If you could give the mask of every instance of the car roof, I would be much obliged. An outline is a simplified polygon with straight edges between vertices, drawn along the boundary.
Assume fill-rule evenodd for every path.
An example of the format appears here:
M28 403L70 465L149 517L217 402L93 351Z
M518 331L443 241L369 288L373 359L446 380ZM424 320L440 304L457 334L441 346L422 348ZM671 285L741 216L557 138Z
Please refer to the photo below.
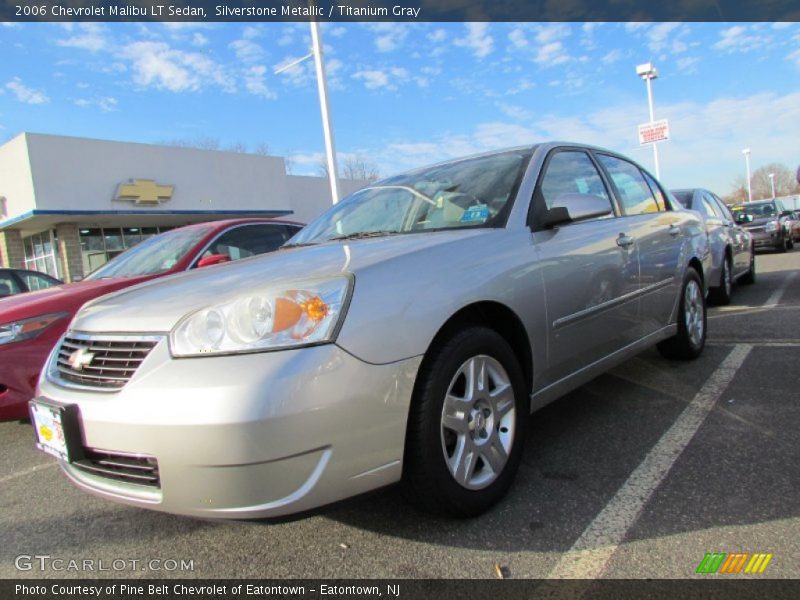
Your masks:
M303 223L289 220L273 218L259 217L248 217L246 218L241 218L227 219L208 221L177 227L174 229L186 229L191 228L212 226L216 229L224 229L231 226L247 224L262 224L289 225L302 227L306 226Z

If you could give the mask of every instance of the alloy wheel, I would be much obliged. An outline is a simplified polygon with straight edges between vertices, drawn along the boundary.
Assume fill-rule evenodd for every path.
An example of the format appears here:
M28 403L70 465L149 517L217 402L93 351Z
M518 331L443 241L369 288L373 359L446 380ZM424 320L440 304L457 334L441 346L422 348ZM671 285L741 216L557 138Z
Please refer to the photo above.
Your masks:
M704 320L704 308L702 296L698 283L691 278L686 285L684 295L684 316L687 333L691 342L694 346L698 346L702 343L705 325Z
M487 355L479 355L468 359L460 366L449 384L441 415L441 445L448 468L455 481L464 488L473 490L485 488L497 479L508 461L514 440L515 424L516 398L507 372L497 360Z

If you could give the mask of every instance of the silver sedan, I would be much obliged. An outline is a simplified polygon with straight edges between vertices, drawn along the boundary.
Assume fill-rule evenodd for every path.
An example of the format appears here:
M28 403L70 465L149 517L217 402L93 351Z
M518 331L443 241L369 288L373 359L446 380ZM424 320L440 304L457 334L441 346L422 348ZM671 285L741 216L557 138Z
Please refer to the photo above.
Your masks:
M749 284L755 283L756 273L754 245L751 234L737 224L729 208L714 193L701 188L672 190L672 193L681 205L688 209L698 212L703 220L707 231L712 258L712 265L707 275L710 283L709 299L716 304L725 305L730 304L734 282Z
M93 301L80 311L50 357L31 408L39 448L56 456L65 474L79 487L104 498L146 508L202 517L255 518L299 512L399 481L412 501L426 509L451 516L471 516L486 510L506 493L518 470L529 414L654 343L668 358L693 359L703 351L706 333L705 289L710 262L706 233L698 216L675 207L663 188L646 170L617 153L576 144L547 143L452 161L389 178L358 191L327 211L275 254L154 281Z

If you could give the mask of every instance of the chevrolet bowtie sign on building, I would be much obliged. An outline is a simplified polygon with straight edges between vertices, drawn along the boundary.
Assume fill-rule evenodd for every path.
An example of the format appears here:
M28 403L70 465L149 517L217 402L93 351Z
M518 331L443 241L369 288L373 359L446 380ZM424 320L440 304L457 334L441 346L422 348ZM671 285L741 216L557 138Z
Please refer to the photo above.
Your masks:
M138 205L157 205L163 202L170 200L173 194L174 186L168 185L158 185L155 181L147 179L135 179L128 183L122 183L118 187L115 201L132 201Z

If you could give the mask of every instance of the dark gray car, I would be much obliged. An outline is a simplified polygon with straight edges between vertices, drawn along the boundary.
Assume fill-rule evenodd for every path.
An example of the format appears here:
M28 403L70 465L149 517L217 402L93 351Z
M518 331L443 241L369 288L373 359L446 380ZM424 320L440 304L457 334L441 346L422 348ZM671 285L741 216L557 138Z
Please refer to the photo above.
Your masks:
M759 200L761 201L747 202L736 208L736 222L752 235L755 248L770 248L780 252L785 252L793 248L794 244L792 237L790 220L791 210L779 200Z
M696 211L702 217L708 234L712 257L712 266L708 275L710 284L709 297L713 303L725 305L730 303L733 285L735 281L748 284L755 283L755 263L752 238L750 234L737 224L729 208L714 194L705 188L671 190L672 193L685 208Z

